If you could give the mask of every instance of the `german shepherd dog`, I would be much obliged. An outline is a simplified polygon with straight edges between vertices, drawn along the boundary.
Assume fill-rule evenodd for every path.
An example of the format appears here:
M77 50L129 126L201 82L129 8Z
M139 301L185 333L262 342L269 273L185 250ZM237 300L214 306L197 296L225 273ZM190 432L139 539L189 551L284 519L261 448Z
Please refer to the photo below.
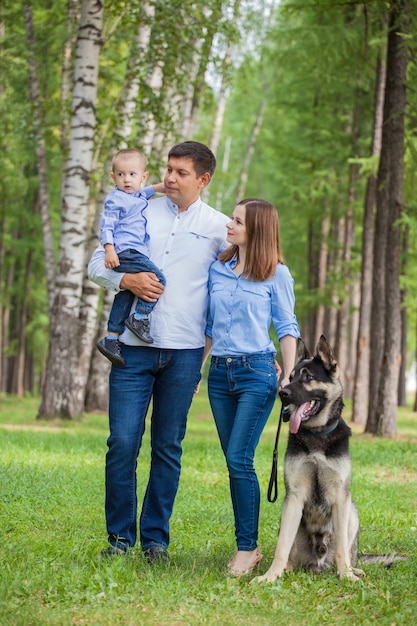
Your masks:
M290 415L289 421L290 431L284 465L284 478L286 493L283 503L280 529L273 561L268 571L254 580L271 582L282 576L284 572L300 566L314 572L321 572L335 565L338 577L357 582L359 576L365 576L364 572L356 567L358 556L359 521L357 509L351 500L351 462L349 450L350 429L342 418L343 391L339 376L339 368L326 338L322 335L317 345L314 357L305 350L290 377L290 383L279 392L284 407L288 407Z

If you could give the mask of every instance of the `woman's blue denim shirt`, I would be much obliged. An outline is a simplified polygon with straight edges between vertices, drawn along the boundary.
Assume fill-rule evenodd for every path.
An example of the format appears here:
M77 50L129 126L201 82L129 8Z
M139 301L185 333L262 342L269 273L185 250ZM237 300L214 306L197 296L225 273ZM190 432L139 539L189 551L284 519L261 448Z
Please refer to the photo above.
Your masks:
M217 356L250 354L262 352L276 352L275 346L269 335L269 331L272 321L279 339L287 335L299 338L300 332L294 311L295 299L293 286L294 282L287 266L278 263L274 277L261 282L256 282L236 275L232 270L237 260L233 259L226 263L216 261L211 265L209 277L209 304L207 320L206 334L212 338L212 355Z

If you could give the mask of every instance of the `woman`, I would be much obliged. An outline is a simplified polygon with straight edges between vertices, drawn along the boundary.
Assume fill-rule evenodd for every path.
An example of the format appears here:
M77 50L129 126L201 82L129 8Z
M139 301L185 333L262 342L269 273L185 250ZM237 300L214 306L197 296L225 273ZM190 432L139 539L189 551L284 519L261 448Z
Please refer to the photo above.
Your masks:
M208 380L208 390L211 407L228 469L231 496L234 514L237 550L228 565L230 575L239 576L251 573L263 557L257 546L260 494L259 485L254 466L254 454L261 435L273 407L278 389L277 373L280 369L275 360L276 349L268 331L273 321L280 343L283 373L282 386L288 384L290 373L294 366L299 329L294 312L293 280L282 256L280 242L278 214L275 207L268 202L258 199L245 199L237 205L227 226L227 240L231 245L210 267L209 286L210 299L206 332L207 338L207 351L213 349Z

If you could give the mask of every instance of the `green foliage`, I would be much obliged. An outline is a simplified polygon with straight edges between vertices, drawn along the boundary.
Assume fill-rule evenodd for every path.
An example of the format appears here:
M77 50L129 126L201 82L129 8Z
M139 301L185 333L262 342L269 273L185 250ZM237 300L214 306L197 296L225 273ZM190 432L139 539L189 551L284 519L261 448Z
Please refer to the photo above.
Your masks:
M251 585L247 579L236 580L227 577L225 565L234 550L234 533L226 469L203 387L192 406L184 447L182 480L171 523L172 540L170 564L149 568L137 547L128 558L98 559L100 549L106 545L103 509L104 479L103 471L108 422L104 415L87 415L79 422L34 423L37 406L32 399L20 400L12 397L0 398L0 434L3 449L0 465L1 494L0 509L2 575L0 579L0 621L3 626L91 624L99 626L149 624L192 626L205 624L266 626L284 623L290 626L357 625L407 626L413 623L417 604L415 594L416 558L416 421L409 409L400 409L398 420L400 436L397 441L374 438L355 432L352 439L353 475L353 497L359 509L362 529L359 551L363 553L402 553L409 558L386 570L381 565L364 566L367 577L356 584L338 581L333 571L315 577L299 570L270 585ZM277 406L259 444L256 461L262 492L260 538L264 559L260 566L261 573L268 568L274 551L283 494L282 473L285 433L279 445L279 500L273 505L265 501L278 415ZM140 498L145 490L149 459L149 434L138 462L138 489Z
M373 117L376 67L378 55L384 56L383 44L385 40L384 3L370 3L307 2L302 1L281 2L275 20L268 24L265 38L258 41L256 52L249 50L236 70L226 112L221 143L218 153L220 163L225 151L230 149L228 168L216 176L212 183L211 198L221 198L218 203L227 214L238 199L236 193L244 156L247 151L253 122L262 100L266 100L266 110L250 167L245 196L266 197L277 205L280 217L284 255L296 281L297 314L301 323L306 314L322 303L328 304L336 294L342 302L346 296L346 274L357 282L361 267L361 226L366 182L369 174L379 164L370 155ZM325 291L312 291L307 287L312 270L309 257L309 238L313 237L319 249L324 243L321 226L325 215L334 220L345 215L349 204L349 175L352 167L359 169L355 185L354 218L356 233L350 266L328 267ZM405 181L406 211L410 210L415 191L416 154L413 150L415 129L415 97L412 80L416 66L410 62L409 120L408 131L409 143ZM355 108L358 112L358 136L354 143L351 138ZM417 282L414 277L407 282L415 300ZM327 242L330 252L337 240L331 230ZM410 252L414 255L414 239L410 244ZM413 38L409 43L414 51L415 42ZM410 309L410 321L413 326L413 314Z
M294 274L301 283L303 293L297 301L301 311L310 297L306 289L309 271L307 237L311 227L322 244L320 228L325 213L335 216L346 214L348 202L348 175L352 159L364 159L369 157L373 110L375 64L383 31L379 11L372 12L367 25L361 10L353 4L289 2L281 4L276 22L272 24L256 56L250 51L236 72L225 121L220 157L228 137L232 137L232 144L229 170L221 179L213 180L214 196L218 188L227 190L222 199L227 210L236 200L237 174L248 144L252 123L262 99L267 99L266 112L251 164L245 195L266 197L276 204L280 215L285 256ZM356 223L360 226L366 174L362 169L357 185ZM355 105L360 109L358 142L353 152L351 133ZM334 275L332 282L337 285L342 276ZM364 36L365 26L371 30ZM333 234L329 239L330 246L334 240ZM321 297L328 299L328 292Z
M96 145L96 171L90 173L92 182L100 181L113 139L125 87L133 77L128 72L130 60L138 58L140 86L131 141L140 147L151 114L161 135L177 140L177 114L191 79L201 83L199 121L192 138L209 143L217 102L218 90L228 41L235 44L233 62L227 70L230 91L217 155L218 169L208 191L211 203L230 215L237 198L238 185L256 117L263 102L266 110L251 162L245 195L265 197L277 205L280 216L284 254L296 282L297 314L300 318L336 294L343 300L347 269L353 281L359 278L362 211L366 178L376 164L370 154L377 55L384 54L386 10L389 4L381 0L334 2L327 0L241 1L152 0L156 14L149 24L152 30L150 44L144 53L138 51L136 41L140 28L149 23L140 1L115 0L105 4L97 105ZM1 303L11 302L11 326L5 330L9 353L16 345L16 324L27 289L29 299L28 350L41 368L39 345L47 345L47 309L40 216L36 205L38 186L27 46L22 3L2 3L1 12L4 34L1 39L0 142L0 220L5 257L0 292ZM58 247L60 225L61 181L65 152L63 122L70 118L69 102L61 102L64 47L76 34L77 20L68 16L68 3L63 0L40 0L32 5L35 39L35 52L40 85L40 113L47 154L48 187L56 251ZM336 219L347 214L349 175L352 166L360 170L355 184L354 219L356 234L350 267L330 268L325 290L308 290L312 270L308 253L310 238L322 245L321 227L324 216ZM415 15L411 26L404 198L406 207L404 221L410 229L409 261L404 281L410 328L415 328L417 281L415 274L416 236L416 107ZM164 62L164 75L160 94L148 82L155 62ZM153 175L165 161L165 155L154 152L148 166ZM356 109L359 117L357 141L352 142L353 117ZM199 54L201 39L210 49L202 66ZM30 279L25 280L28 255L32 255ZM334 251L335 236L331 231L327 244ZM91 194L93 200L97 189L92 185ZM410 344L416 332L409 333ZM8 271L14 275L7 283Z

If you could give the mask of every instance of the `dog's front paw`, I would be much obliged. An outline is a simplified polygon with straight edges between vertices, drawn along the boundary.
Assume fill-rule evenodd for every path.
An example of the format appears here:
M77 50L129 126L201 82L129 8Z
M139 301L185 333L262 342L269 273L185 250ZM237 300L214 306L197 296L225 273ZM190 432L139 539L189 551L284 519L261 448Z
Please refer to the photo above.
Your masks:
M342 578L346 578L351 581L354 582L361 580L359 579L367 576L366 575L364 571L358 568L350 567L346 568L345 569L343 575L339 577Z
M251 582L251 584L254 583L260 583L265 582L272 583L281 577L278 573L270 568L264 575L255 577Z

